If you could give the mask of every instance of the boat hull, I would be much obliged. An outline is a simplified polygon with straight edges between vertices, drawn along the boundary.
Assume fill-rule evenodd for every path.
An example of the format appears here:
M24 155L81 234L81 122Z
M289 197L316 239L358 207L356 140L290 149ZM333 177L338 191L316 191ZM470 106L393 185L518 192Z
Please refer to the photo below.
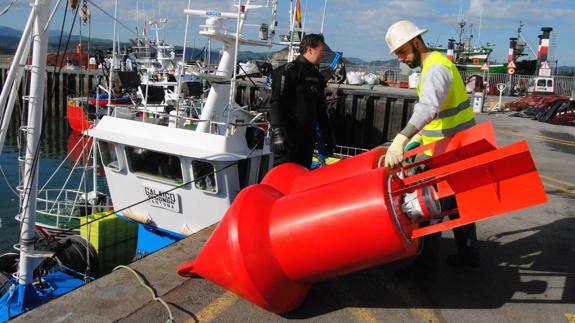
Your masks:
M71 129L75 132L81 133L83 131L92 128L94 124L92 120L88 116L85 112L84 106L86 106L86 101L84 97L83 99L77 98L69 99L66 109L68 123Z

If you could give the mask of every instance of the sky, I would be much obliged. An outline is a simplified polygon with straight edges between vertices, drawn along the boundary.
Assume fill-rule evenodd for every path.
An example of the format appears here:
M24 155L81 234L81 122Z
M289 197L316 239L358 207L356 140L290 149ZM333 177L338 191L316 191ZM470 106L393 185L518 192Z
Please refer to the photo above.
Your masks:
M522 36L536 53L541 26L553 27L552 36L556 44L553 56L558 60L558 64L575 66L575 59L571 47L575 42L575 0L442 0L327 0L324 33L328 45L334 50L343 51L344 56L357 57L366 60L384 60L395 58L389 52L384 39L388 27L398 20L409 19L419 27L430 29L423 37L427 43L446 47L448 38L458 38L458 21L463 17L467 23L466 27L473 32L473 45L495 44L492 58L498 61L505 61L510 37L515 37L520 22L524 23ZM118 25L118 32L122 41L135 37L136 25L141 35L145 19L167 18L167 24L160 34L162 38L175 45L183 45L186 18L182 11L189 5L187 0L118 0L118 20L128 28ZM91 36L111 39L113 34L113 20L97 8L95 4L113 16L115 0L91 0L88 4L92 12ZM320 32L325 0L301 0L306 32ZM8 13L0 17L0 25L23 30L29 11L28 0L18 0ZM232 6L235 0L190 0L192 9L211 9L225 11L236 11ZM198 25L203 24L205 19L191 16L188 32L188 46L203 47L207 39L198 34ZM285 34L289 27L290 0L279 0L277 34ZM271 9L257 9L250 13L248 24L269 23ZM61 30L63 5L60 5L50 29ZM244 47L241 50L271 51L267 48ZM246 34L256 33L258 28L254 26L247 26ZM0 0L1 9L9 4L12 0ZM266 4L269 0L251 0L257 4ZM236 29L230 20L227 24L231 29ZM87 35L88 25L83 27L83 34ZM53 7L57 1L52 0ZM275 47L270 50L280 49Z

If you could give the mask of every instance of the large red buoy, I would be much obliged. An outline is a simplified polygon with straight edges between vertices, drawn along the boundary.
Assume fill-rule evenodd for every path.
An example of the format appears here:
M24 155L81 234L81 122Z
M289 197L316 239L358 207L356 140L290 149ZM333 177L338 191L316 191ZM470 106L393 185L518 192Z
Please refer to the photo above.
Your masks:
M311 172L295 164L285 164L272 169L259 185L254 185L242 190L196 259L177 268L180 275L204 277L266 309L275 312L285 312L295 309L304 299L311 284L322 280L408 257L416 254L421 236L452 228L514 210L546 202L546 196L526 143L522 142L497 149L491 123L485 123L441 141L408 152L405 157L431 149L434 157L405 167L398 174L380 166L386 148L379 148ZM455 210L440 210L438 198L455 195L459 215L458 219L419 228L419 222L446 215ZM410 169L423 166L428 170L412 175Z

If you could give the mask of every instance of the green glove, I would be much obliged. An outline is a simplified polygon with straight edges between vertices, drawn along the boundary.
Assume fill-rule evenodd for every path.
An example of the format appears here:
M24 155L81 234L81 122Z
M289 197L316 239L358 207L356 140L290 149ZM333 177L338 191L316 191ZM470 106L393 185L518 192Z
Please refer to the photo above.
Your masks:
M418 147L422 144L422 139L420 134L416 134L408 143L405 147L404 150L404 152L414 149ZM406 162L411 163L415 160L415 155L406 159Z

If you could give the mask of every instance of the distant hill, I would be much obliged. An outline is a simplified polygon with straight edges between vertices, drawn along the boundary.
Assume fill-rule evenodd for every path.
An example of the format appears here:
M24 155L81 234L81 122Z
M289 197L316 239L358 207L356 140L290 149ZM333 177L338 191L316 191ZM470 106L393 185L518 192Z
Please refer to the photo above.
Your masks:
M9 27L1 26L0 27L0 36L15 37L20 37L22 33L21 31Z
M397 60L395 59L386 60L382 60L366 61L360 58L354 57L345 57L346 61L347 64L358 65L373 65L377 66L384 65L393 65L397 64Z
M557 69L557 74L560 75L571 76L575 76L575 66L559 66Z
M22 31L7 27L0 26L0 54L5 55L13 54L16 50L21 38ZM57 51L60 40L60 31L49 30L49 44L48 51L53 52ZM94 49L104 49L112 47L112 42L111 40L96 38L90 38L90 47ZM80 35L71 35L68 47L68 52L75 51L76 44L80 42ZM61 51L63 51L67 41L67 33L63 32L61 44ZM86 49L88 42L88 37L84 35L81 39ZM128 46L128 43L121 43L122 46Z
M22 32L18 30L8 27L0 26L0 55L9 55L14 53L20 40ZM287 55L287 49L285 48L274 52L264 52L242 51L239 53L238 60L242 62L253 60L261 61L271 59L281 61L286 59ZM368 61L355 57L348 57L344 56L346 64L355 65L373 65L377 66L384 65L393 65L397 64L397 59ZM90 45L91 49L107 49L112 47L112 41L108 39L94 38L90 38ZM56 52L58 48L58 43L60 39L60 32L55 30L49 30L49 52ZM189 59L193 55L196 59L205 57L203 48L187 48L186 55ZM77 35L72 35L68 47L68 52L74 52L76 44L80 42L80 37ZM571 75L575 72L575 67L569 66L561 66L558 73L565 73ZM329 47L323 62L331 62L334 54ZM220 52L212 50L210 56L212 61L218 61ZM62 36L61 53L66 45L67 35L67 31ZM84 35L81 40L85 51L88 45L88 38ZM123 42L120 46L132 46L127 42ZM175 50L182 50L182 46L175 46Z

